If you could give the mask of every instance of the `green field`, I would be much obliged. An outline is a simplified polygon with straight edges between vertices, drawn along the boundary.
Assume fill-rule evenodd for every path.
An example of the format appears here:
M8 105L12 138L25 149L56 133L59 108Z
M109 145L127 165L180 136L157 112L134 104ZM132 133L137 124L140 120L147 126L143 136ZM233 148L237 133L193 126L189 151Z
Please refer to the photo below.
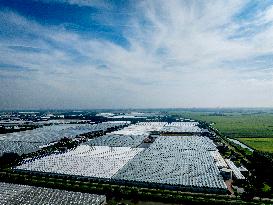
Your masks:
M273 113L269 112L259 112L261 113L253 112L240 112L236 111L230 112L218 112L214 111L206 112L201 112L186 111L182 112L176 112L177 115L188 118L192 118L192 119L205 121L212 124L213 127L217 129L222 135L234 138L247 138L258 137L267 138L273 137Z
M252 148L260 151L273 153L273 138L238 138L238 140Z

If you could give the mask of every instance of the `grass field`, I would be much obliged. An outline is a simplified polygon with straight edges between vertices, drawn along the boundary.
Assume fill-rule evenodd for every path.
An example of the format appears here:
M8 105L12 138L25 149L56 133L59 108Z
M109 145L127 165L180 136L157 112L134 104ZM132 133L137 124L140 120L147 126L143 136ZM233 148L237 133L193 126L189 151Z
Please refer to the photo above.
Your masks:
M213 123L213 127L215 127L222 134L226 136L235 138L262 137L262 138L273 137L273 112L241 112L237 111L229 112L220 112L216 111L204 112L182 111L184 112L178 112L174 113L183 117L190 118L197 120L205 121L209 123Z
M238 138L238 140L252 148L260 151L273 153L273 138Z

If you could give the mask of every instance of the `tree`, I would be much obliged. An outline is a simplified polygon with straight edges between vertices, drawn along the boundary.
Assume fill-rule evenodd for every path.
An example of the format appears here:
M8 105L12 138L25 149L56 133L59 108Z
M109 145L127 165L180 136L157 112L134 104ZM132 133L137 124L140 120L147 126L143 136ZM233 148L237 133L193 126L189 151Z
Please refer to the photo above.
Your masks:
M4 168L6 167L15 165L21 158L21 157L16 153L10 152L12 153L5 153L1 156L3 157L0 157L0 168Z

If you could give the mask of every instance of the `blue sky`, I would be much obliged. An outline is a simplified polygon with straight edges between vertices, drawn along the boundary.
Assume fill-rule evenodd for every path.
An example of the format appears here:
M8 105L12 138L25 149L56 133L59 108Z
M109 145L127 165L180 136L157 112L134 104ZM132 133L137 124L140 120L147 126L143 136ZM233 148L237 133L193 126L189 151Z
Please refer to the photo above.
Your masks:
M79 0L0 0L0 109L91 108L100 108L207 107L260 107L273 106L273 1L236 0L232 1L182 1L175 0L117 1Z

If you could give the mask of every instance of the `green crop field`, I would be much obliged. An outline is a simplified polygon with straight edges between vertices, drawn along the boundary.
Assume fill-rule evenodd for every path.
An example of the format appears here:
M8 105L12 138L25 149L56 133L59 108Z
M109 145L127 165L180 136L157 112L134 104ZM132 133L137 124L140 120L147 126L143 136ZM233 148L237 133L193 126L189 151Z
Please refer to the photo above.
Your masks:
M273 112L261 112L245 111L243 112L239 110L226 112L223 111L219 112L214 110L214 111L199 112L193 111L183 111L179 112L177 111L173 113L182 117L205 121L212 124L214 128L218 129L219 132L224 135L229 137L236 138L244 137L245 138L260 137L264 138L265 137L273 137Z
M273 153L273 138L238 138L239 140L240 141L245 144L252 148L260 151Z

